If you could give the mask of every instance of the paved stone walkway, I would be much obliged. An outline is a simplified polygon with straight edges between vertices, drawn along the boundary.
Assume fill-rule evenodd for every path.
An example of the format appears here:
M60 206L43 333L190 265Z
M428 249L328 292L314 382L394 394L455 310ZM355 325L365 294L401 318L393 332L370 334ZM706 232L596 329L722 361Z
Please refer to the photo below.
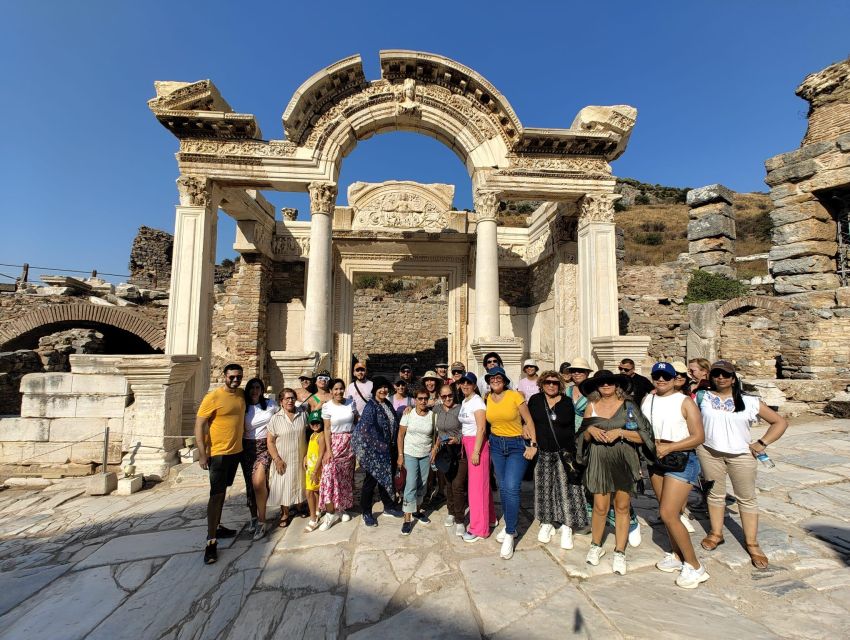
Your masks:
M642 545L627 552L629 572L624 578L610 573L613 535L604 542L608 553L597 568L583 563L590 536L577 536L574 551L560 550L557 535L548 546L536 542L538 524L531 521L531 486L525 487L521 531L525 531L513 560L501 561L495 539L466 545L442 524L444 509L435 514L431 525L417 525L410 537L399 536L400 521L382 516L376 529L365 528L359 516L326 532L302 533L303 519L255 544L246 533L220 543L219 563L203 566L201 556L205 530L206 476L196 465L172 473L172 480L132 496L86 497L80 480L62 480L40 490L6 489L0 496L0 638L51 640L81 638L173 639L206 638L284 639L333 637L366 638L606 638L846 638L850 612L850 420L821 420L792 425L785 439L769 448L778 468L759 477L762 517L761 544L772 562L769 570L754 570L736 537L741 535L736 514L729 515L726 543L711 554L698 550L712 578L694 592L675 587L674 576L654 569L666 543L651 494L635 500L644 525ZM224 523L244 528L246 512L242 490L236 487L225 508ZM696 513L694 545L704 536L705 514Z

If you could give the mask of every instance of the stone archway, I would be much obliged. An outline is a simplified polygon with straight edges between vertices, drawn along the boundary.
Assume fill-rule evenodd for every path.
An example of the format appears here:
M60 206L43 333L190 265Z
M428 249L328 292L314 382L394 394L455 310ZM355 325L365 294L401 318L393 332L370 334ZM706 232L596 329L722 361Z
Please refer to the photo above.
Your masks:
M774 298L766 296L742 296L726 302L717 308L719 346L718 350L720 356L733 362L743 377L754 379L770 379L778 377L778 372L781 367L782 347L783 343L782 332L781 312L789 308L787 304Z
M56 305L40 309L24 315L0 329L0 348L8 348L28 336L38 333L49 333L53 330L78 326L100 326L113 327L131 334L148 344L153 351L162 351L165 346L165 334L160 328L135 312L123 308L89 304L74 304L70 305Z

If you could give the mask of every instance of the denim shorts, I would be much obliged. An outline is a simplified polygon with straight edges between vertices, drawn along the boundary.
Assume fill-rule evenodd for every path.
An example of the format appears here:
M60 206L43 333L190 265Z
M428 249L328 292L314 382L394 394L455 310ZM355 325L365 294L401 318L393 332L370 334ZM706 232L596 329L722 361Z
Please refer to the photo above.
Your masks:
M651 474L675 478L682 481L690 484L694 486L699 486L699 476L701 471L701 467L698 459L694 451L689 451L685 468L681 471L676 472L663 470L653 465L648 468Z

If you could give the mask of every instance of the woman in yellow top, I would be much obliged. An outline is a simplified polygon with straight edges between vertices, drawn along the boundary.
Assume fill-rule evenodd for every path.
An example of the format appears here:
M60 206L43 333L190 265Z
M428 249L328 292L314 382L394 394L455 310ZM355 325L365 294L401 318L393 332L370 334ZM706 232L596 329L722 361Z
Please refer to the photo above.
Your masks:
M494 367L487 372L485 379L490 388L486 403L486 419L491 424L490 446L491 458L499 488L505 526L497 535L497 541L502 543L500 555L503 559L510 559L513 554L520 499L520 488L528 463L537 454L537 447L535 427L526 404L524 395L510 388L510 380L502 367Z

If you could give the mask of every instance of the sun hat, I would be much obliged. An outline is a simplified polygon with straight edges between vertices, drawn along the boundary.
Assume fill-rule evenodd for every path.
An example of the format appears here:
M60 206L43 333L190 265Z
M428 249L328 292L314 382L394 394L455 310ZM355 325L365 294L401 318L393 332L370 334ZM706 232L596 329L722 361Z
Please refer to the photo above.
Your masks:
M593 370L592 368L586 359L581 357L576 357L572 362L569 368L570 370L576 369L585 370L589 372Z
M435 371L429 370L419 379L423 382L429 379L432 379L438 382L443 382L444 379L441 376L437 375Z
M440 362L439 362L434 365L435 369L438 368L448 368L448 363L442 361Z
M502 367L496 367L491 368L484 376L485 382L489 384L490 378L496 375L500 375L505 381L505 385L506 387L510 385L511 381Z
M611 383L619 387L625 391L628 389L629 383L627 377L621 374L615 374L609 370L603 369L596 372L579 386L582 395L587 396L598 390L599 386L607 383Z
M466 369L465 364L462 362L458 361L451 363L451 369L452 371L459 370L465 371Z
M458 383L468 382L472 384L477 386L478 382L477 376L471 372L466 372L458 381Z
M533 367L538 370L539 370L539 366L538 365L534 359L526 359L523 363L522 367L523 371L526 367Z
M312 380L314 379L313 373L309 370L304 369L298 377L299 380L305 379Z
M654 374L660 372L664 373L668 375L673 379L676 375L676 371L672 364L667 362L658 362L653 365L651 370L651 374Z
M736 372L735 366L731 362L727 360L718 360L711 365L710 370L719 369L728 373L733 374Z
M689 373L687 366L684 362L680 361L674 361L671 363L676 373L688 377Z

